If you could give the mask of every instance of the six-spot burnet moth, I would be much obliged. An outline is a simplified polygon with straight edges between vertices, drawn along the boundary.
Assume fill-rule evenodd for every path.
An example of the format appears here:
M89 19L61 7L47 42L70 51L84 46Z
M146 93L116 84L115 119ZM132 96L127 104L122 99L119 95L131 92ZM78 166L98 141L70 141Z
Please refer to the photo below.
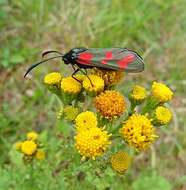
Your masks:
M42 58L46 55L52 53L56 53L60 55L53 57L41 61L31 66L27 71L24 76L25 77L31 70L39 65L48 61L52 59L59 58L61 57L65 64L71 64L74 70L72 77L76 79L77 80L74 76L78 71L83 71L80 69L87 69L95 67L102 69L121 71L127 71L125 72L135 73L142 72L144 69L144 65L142 57L137 53L131 50L124 48L74 48L65 54L63 54L58 51L47 51L42 54Z

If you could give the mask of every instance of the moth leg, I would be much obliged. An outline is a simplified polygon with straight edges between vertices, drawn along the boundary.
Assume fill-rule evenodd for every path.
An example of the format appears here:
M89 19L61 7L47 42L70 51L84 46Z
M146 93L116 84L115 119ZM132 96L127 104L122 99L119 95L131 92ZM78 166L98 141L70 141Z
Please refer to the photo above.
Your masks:
M76 68L72 63L71 65L74 71L76 70ZM78 68L79 68L79 67L78 66Z
M71 78L73 78L80 83L82 82L80 81L76 78L74 76L79 70L80 72L80 68L78 68L76 69L72 64L72 69L73 67L74 71L71 76L73 77Z
M81 68L80 71L81 72L85 75L86 75L90 82L92 87L93 87L93 84L89 76L88 77L87 69L82 70Z

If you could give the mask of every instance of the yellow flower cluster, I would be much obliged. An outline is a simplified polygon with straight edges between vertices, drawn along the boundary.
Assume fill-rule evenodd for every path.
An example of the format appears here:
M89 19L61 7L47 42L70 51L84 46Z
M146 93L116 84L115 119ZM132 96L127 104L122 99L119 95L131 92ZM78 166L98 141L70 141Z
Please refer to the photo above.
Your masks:
M171 100L173 96L173 92L165 85L163 83L153 82L152 89L152 96L156 98L159 102L163 103Z
M140 102L144 100L147 96L147 93L145 88L141 86L137 85L135 85L132 90L131 95L131 99L135 101Z
M65 77L67 78L63 78L61 82L61 87L62 91L66 92L64 93L73 94L78 94L81 90L82 86L81 85L78 81L71 77Z
M127 101L122 94L115 90L110 90L123 78L123 72L94 68L89 75L76 74L75 76L62 77L60 73L53 72L45 76L44 83L51 86L50 90L54 93L58 95L64 106L58 113L58 118L64 118L69 121L73 121L74 123L76 133L74 137L75 146L82 158L93 159L93 160L105 153L111 143L110 136L112 135L104 128L109 126L109 130L114 134L113 138L118 138L118 128L122 125L119 131L120 134L124 140L129 146L133 147L138 151L143 151L149 148L151 144L155 141L158 136L156 134L156 129L152 126L164 125L170 122L172 116L172 112L162 104L171 100L173 96L173 92L165 85L161 83L155 82L152 85L150 96L145 88L139 85L134 85L128 97L130 108L127 112ZM35 158L41 160L45 158L45 153L40 147L37 133L31 132L27 134L27 140L16 143L16 148L22 152L27 157ZM113 169L119 173L124 173L128 168L132 159L126 152L120 151L111 156L110 161ZM92 100L92 95L96 96L93 100L95 108L99 114L89 111L78 112L84 110L83 103L89 110L89 102L85 96L89 96L89 100ZM121 116L126 118L124 122L120 123L114 119L118 118L122 120ZM141 106L140 109L135 108ZM97 115L100 116L98 120ZM143 102L144 104L140 105Z
M164 125L169 123L172 118L172 114L170 110L167 108L163 106L158 106L155 111L155 119L158 125L159 124Z
M95 106L99 113L104 117L108 119L112 119L113 117L117 117L121 115L126 109L126 103L124 98L119 92L111 90L109 91L110 90L102 92L99 96L96 97L94 102L95 104Z
M91 93L96 93L100 92L104 90L104 80L98 76L94 75L81 75L79 74L74 76L77 80L73 79L75 78L69 77L63 78L61 82L61 87L64 92L71 94L77 94L81 91L82 87L88 92Z
M83 81L83 86L85 90L91 93L94 92L92 93L97 93L103 91L104 87L104 80L98 76L94 75L88 75Z
M74 76L74 78L71 76L62 78L61 74L57 72L53 72L48 74L44 77L44 82L47 86L48 84L49 90L59 95L59 92L56 90L62 90L62 92L64 92L68 94L77 94L81 92L82 88L82 87L88 92L92 93L96 93L100 92L104 90L104 80L100 77L96 75L90 74L92 75L84 75L78 74ZM53 88L56 87L57 87L57 89Z
M75 121L75 125L78 132L91 129L92 128L97 126L97 119L96 115L92 112L88 111L86 111L81 113L76 117Z
M45 152L41 149L40 148L40 144L38 140L38 134L35 132L30 132L26 134L27 138L25 141L21 142L17 142L15 145L16 150L17 150L23 153L24 154L24 158L25 160L29 160L29 162L31 157L31 159L35 157L35 158L39 160L43 160L45 157ZM25 159L28 158L30 159Z
M48 74L44 77L44 83L47 85L53 85L60 86L60 84L62 77L60 73L57 72L53 72Z
M123 151L120 151L118 152L113 155L112 154L111 160L111 164L113 169L119 173L121 173L121 174L125 172L129 167L130 166L131 158L128 154L129 153L127 153Z
M94 74L100 77L104 80L105 84L105 86L109 86L117 84L121 80L124 75L125 74L121 71L107 70L95 68L93 70L93 74Z
M96 115L93 112L89 111L84 111L86 112L82 112L76 117L75 122L75 127L77 131L77 133L75 137L75 146L83 158L89 158L94 159L98 156L100 156L104 153L108 146L111 143L109 139L110 136L107 131L103 128L99 128L97 127L98 123Z
M137 114L132 114L134 115L130 116L128 120L124 122L123 126L120 130L120 132L125 141L131 146L133 146L136 150L141 151L147 149L158 136L156 135L155 134L155 130L151 123L151 121L146 117L148 116Z
M110 135L103 129L97 127L93 127L88 130L85 130L78 133L77 134L74 138L75 138L75 146L79 152L83 157L84 158L90 158L94 160L95 160L96 157L102 155L111 143L109 139Z

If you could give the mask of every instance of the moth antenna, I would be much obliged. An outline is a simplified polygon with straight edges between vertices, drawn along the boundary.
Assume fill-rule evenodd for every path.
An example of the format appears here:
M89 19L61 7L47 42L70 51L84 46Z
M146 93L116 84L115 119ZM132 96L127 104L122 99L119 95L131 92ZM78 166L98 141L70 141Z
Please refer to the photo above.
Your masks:
M59 55L61 56L57 56L49 58L34 64L29 67L24 76L24 79L26 77L29 72L39 65L48 61L56 58L63 57L63 55Z
M50 51L46 51L42 53L42 58L44 58L44 56L50 53L56 53L60 55L65 55L60 52L55 50L48 50Z

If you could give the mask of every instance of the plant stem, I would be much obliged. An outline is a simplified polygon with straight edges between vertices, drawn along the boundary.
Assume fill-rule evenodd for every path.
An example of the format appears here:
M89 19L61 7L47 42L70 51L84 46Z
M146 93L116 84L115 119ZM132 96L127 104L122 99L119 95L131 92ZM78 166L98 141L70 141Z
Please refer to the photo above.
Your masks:
M133 102L131 102L130 111L129 112L129 116L132 115L132 114L134 111L136 107L136 104Z
M30 165L30 186L32 189L34 184L34 180L33 171L34 171L33 164L33 160Z
M142 110L142 113L143 115L149 112L151 112L158 106L159 102L152 97L148 97L146 104Z
M156 165L156 153L154 147L155 146L151 146L151 168L154 169L155 169Z

